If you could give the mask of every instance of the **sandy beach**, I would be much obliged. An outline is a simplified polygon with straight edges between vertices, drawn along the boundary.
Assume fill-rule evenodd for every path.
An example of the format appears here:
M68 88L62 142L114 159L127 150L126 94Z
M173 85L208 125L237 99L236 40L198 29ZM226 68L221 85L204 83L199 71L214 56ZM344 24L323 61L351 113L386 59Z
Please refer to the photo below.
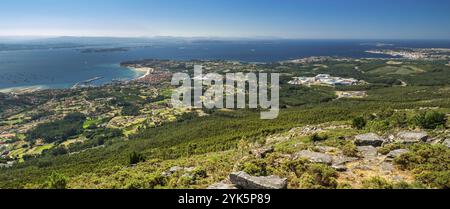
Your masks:
M130 69L136 72L140 73L144 73L145 74L133 80L138 80L146 77L152 73L153 71L154 73L154 69L153 68L139 67L141 68L127 67Z
M18 94L29 93L41 90L48 89L48 87L44 85L38 85L34 86L30 86L16 87L0 89L0 93L13 93Z
M47 89L50 87L43 85L37 85L33 86L23 86L7 88L0 89L0 93L9 93L20 94L29 93L41 90ZM153 68L149 68L141 67L139 68L127 67L131 70L139 74L144 74L132 80L139 80L144 78L151 74L154 70Z

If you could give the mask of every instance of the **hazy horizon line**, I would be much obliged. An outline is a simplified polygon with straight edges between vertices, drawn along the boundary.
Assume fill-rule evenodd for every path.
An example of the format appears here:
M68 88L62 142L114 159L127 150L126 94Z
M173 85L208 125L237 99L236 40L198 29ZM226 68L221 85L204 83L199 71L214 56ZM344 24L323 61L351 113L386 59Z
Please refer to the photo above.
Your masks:
M153 39L162 38L185 39L203 39L236 40L362 40L385 41L417 40L430 41L450 41L450 38L378 38L374 37L362 38L347 38L343 37L329 38L321 38L299 37L292 37L270 36L178 36L166 35L144 36L132 36L98 35L36 35L0 35L0 39L34 39L57 38L98 38L137 39Z

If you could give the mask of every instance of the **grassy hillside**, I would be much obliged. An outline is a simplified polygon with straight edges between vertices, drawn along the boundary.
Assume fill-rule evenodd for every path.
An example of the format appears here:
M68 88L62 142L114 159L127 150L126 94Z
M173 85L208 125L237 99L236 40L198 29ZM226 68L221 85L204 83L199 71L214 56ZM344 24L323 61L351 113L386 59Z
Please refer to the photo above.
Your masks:
M31 160L19 165L13 169L6 169L2 171L0 177L1 187L22 187L28 183L43 184L51 173L56 171L69 177L73 177L103 173L106 177L108 173L116 171L128 165L128 156L133 150L142 153L146 159L171 160L184 158L195 155L202 155L208 153L220 153L224 151L237 152L237 145L241 139L251 142L262 140L269 135L286 131L294 127L335 121L349 123L351 119L362 114L375 112L380 109L388 107L394 108L399 107L403 108L412 107L419 108L421 102L387 102L383 101L365 102L350 100L346 101L337 101L310 107L303 107L284 109L276 120L260 120L259 112L243 111L217 111L208 117L195 119L178 123L174 123L161 127L147 130L135 136L130 141L120 141L104 148L94 149L77 154L52 157L45 157ZM446 108L450 108L448 100Z
M260 110L221 110L205 111L210 115L190 117L166 121L161 125L150 127L134 127L128 138L120 137L111 137L101 146L93 146L69 154L55 155L45 154L39 157L28 159L9 168L0 168L0 188L45 188L50 178L58 178L58 174L66 177L68 188L204 188L213 183L225 179L231 171L238 169L257 175L275 174L288 178L290 188L306 188L369 187L384 186L393 188L402 186L379 179L373 179L373 173L365 172L360 174L368 179L358 179L356 185L352 185L350 177L338 173L330 167L299 161L293 161L284 156L305 149L315 150L319 145L335 147L350 155L354 152L353 144L339 139L352 137L358 133L376 132L382 135L401 129L419 129L411 121L421 112L431 110L446 114L450 113L450 87L448 83L448 68L439 70L440 66L431 69L428 63L420 63L415 67L397 69L383 67L386 63L376 61L367 63L323 63L326 67L320 67L300 69L293 67L286 71L291 74L324 73L367 80L372 84L349 87L329 87L319 86L307 87L282 85L281 100L284 108L276 120L260 120ZM399 168L395 171L409 181L403 187L445 187L449 181L448 164L444 159L449 156L448 149L438 145L423 145L423 147L413 147L409 161L398 160ZM249 153L252 149L264 146L273 138L286 137L291 129L315 125L335 128L326 129L324 139L316 143L309 134L297 137L287 137L284 141L274 143L275 151L265 159L254 159ZM140 108L144 103L144 98L133 96L143 93L139 90L126 88L111 92L99 89L95 89L87 93L87 99L117 97L119 102L131 101ZM366 90L368 97L355 99L337 99L334 90ZM94 115L78 125L84 129L82 136L88 136L89 127L101 124L102 119ZM175 166L192 167L191 176L179 171L168 178L166 172ZM352 120L358 117L368 118L367 125L364 129L351 128ZM427 131L432 135L441 137L446 133L448 125ZM423 150L431 150L436 161L416 160L423 155ZM406 125L402 127L391 121L397 120L395 112L404 113ZM143 159L138 161L137 165L130 165L130 156L133 152L138 153ZM409 84L406 86L391 84L388 79L401 79ZM441 166L435 171L426 167L438 161ZM318 175L323 175L323 181L306 183ZM145 109L136 111L141 114L153 108L149 105ZM440 179L437 185L429 184L430 179ZM83 91L75 94L86 95ZM390 112L389 116L382 116ZM116 118L125 118L120 115Z

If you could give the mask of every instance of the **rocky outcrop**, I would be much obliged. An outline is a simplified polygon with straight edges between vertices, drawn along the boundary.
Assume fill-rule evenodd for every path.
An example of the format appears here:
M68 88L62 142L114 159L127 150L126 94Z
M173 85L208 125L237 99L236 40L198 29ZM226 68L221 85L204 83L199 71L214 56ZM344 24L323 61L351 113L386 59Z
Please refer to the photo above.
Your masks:
M330 155L317 152L313 152L308 150L304 150L294 154L294 158L304 158L309 160L310 162L315 163L322 163L326 164L331 165L333 160L331 155L330 157Z
M378 151L375 147L371 146L358 146L357 149L360 152L361 156L367 159L370 159L378 156Z
M394 140L396 142L404 144L410 144L422 142L426 142L428 138L428 134L425 132L418 132L403 131L403 132L398 132Z
M274 152L274 147L272 146L268 146L270 147L266 147L253 150L252 153L256 156L254 157L261 158L265 158L267 154Z
M369 134L364 134L355 136L355 144L358 146L371 146L378 147L382 145L382 144L388 140L385 140L385 139L374 133L367 133Z
M393 159L397 157L402 156L400 155L410 152L406 149L396 149L398 150L394 150L388 153L387 156L388 158Z
M448 147L449 149L450 147L450 138L448 138L444 140L442 144Z
M426 142L430 144L435 144L433 145L438 144L439 144L444 141L442 140L444 139L436 137L434 138L428 138Z
M272 176L260 177L252 176L242 171L239 172L231 173L229 177L231 182L239 188L242 189L286 189L287 187L287 179L285 178L281 178L277 176Z
M184 167L178 166L174 166L172 167L168 170L169 171L163 172L164 177L165 176L170 176L176 173L181 172L185 172L189 173L195 170L195 167Z
M172 173L176 173L176 172L184 170L184 167L176 166L172 167L171 167L168 172L172 174Z

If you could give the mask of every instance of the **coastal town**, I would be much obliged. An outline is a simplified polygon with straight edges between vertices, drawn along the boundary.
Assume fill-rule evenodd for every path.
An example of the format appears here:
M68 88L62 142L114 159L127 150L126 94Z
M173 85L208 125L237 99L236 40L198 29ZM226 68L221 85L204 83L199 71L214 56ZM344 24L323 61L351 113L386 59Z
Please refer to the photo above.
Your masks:
M450 49L446 48L402 48L393 50L392 49L386 50L370 50L366 51L367 53L374 54L378 54L389 55L393 57L398 57L407 59L418 60L446 60L450 59Z
M78 112L84 114L86 118L82 125L84 130L94 132L98 130L120 130L121 135L126 136L133 134L140 128L160 126L165 123L176 120L188 111L172 108L169 100L171 95L169 88L171 73L158 69L136 68L137 71L147 71L144 75L130 81L117 81L97 87L90 83L101 78L95 78L81 82L69 89L32 90L20 92L15 91L1 95L0 105L2 106L0 128L0 167L9 167L18 162L22 162L26 159L33 158L57 147L63 146L72 152L77 152L81 150L98 146L103 146L103 143L87 143L91 138L85 134L72 136L62 142L46 142L41 139L30 141L27 136L29 132L44 124L50 124L56 121L62 121L70 112ZM84 143L91 145L74 148ZM35 106L30 111L26 108L30 106Z

